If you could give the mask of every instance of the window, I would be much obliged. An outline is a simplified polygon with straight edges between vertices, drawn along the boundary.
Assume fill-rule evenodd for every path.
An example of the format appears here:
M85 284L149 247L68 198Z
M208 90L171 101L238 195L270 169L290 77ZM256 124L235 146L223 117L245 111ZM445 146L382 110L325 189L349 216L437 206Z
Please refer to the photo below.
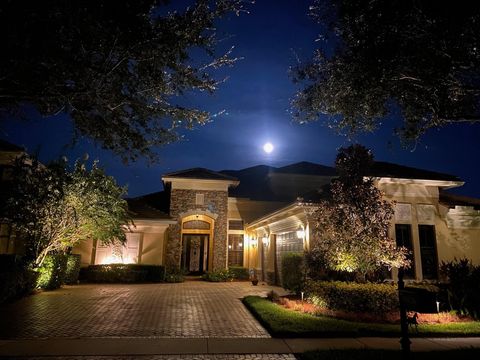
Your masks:
M410 267L404 271L405 278L415 279L415 269L413 249L412 239L411 224L395 224L395 230L396 242L397 246L401 246L406 247L410 254L406 257L410 260Z
M435 226L433 225L419 225L419 236L421 259L423 279L436 279L438 275L438 264L436 247Z
M183 229L194 229L209 230L210 228L210 223L200 220L190 220L192 221L187 221L183 223Z
M204 194L202 193L197 193L195 199L195 204L198 205L204 205Z
M243 266L243 250L244 246L243 241L244 240L243 235L239 234L228 234L228 266Z
M229 220L229 230L244 230L244 227L243 220Z

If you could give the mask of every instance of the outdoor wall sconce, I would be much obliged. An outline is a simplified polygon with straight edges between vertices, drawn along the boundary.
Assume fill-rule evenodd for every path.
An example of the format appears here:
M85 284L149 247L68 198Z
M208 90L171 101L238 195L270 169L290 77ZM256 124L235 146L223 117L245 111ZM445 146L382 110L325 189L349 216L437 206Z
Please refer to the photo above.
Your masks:
M304 239L305 235L305 231L300 225L296 232L296 234L297 238Z
M269 238L268 236L264 236L262 239L262 242L265 247L268 247L269 245Z
M252 248L256 248L257 246L257 239L255 238L251 238L250 240L250 244Z

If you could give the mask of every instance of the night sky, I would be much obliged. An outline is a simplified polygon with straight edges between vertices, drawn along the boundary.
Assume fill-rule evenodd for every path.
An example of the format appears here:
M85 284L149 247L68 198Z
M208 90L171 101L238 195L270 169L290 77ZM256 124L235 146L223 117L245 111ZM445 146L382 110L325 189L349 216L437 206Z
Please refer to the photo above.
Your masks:
M233 15L219 23L218 30L226 36L220 47L226 49L235 44L234 56L244 57L235 67L220 71L219 76L229 75L228 81L213 96L193 94L188 95L181 101L216 113L222 110L227 112L206 125L184 133L185 140L159 149L160 163L149 166L144 160L127 165L107 151L102 150L87 139L82 139L73 148L64 146L71 141L72 127L65 115L49 118L40 118L33 109L26 112L31 121L7 120L0 129L0 137L15 144L25 146L29 152L38 153L41 160L46 162L64 155L73 160L88 152L90 159L99 159L102 166L122 185L128 185L128 196L135 196L161 190L161 175L167 172L194 167L204 167L214 170L239 169L260 164L281 166L300 161L309 161L332 166L338 149L351 143L347 138L337 135L320 122L303 125L293 123L289 111L290 100L296 91L287 70L299 59L308 59L316 45L315 40L321 28L307 16L309 1L289 0L273 1L259 0L251 8L250 14L237 17ZM466 184L454 192L480 198L480 125L457 125L429 131L415 148L403 149L392 132L399 119L386 120L382 128L373 133L357 136L354 140L373 150L376 159L456 175L462 178ZM263 153L262 146L268 140L276 147L270 155Z

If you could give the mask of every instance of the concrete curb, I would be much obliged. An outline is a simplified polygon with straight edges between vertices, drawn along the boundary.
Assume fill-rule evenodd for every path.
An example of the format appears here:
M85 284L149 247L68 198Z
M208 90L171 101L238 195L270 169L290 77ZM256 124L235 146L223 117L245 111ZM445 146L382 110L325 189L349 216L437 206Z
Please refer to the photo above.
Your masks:
M399 338L369 338L339 338L327 339L323 338L295 339L251 338L93 338L71 339L37 339L15 340L0 340L0 357L57 356L107 356L136 355L172 355L195 354L284 354L299 353L311 350L346 349L379 349L400 350ZM447 350L472 347L480 348L480 338L412 338L412 351L420 351Z

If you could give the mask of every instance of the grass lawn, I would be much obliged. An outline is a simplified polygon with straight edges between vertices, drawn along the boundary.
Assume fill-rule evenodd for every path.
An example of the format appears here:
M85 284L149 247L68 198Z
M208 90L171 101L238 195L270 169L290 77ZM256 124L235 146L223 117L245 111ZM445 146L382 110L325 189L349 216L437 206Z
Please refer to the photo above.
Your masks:
M307 352L299 355L300 360L383 360L402 360L402 355L400 351L370 350L329 350L327 351L317 351ZM418 359L425 360L450 360L455 358L464 360L469 359L480 359L480 349L462 349L460 350L439 351L411 353L409 359L414 360Z
M247 296L242 300L246 306L274 337L347 337L370 336L395 337L400 336L400 326L393 324L363 323L336 319L331 317L321 316L314 316L307 314L286 309L264 298L256 296ZM419 335L412 334L412 336L446 337L463 336L480 336L480 322L458 322L456 323L418 325Z

